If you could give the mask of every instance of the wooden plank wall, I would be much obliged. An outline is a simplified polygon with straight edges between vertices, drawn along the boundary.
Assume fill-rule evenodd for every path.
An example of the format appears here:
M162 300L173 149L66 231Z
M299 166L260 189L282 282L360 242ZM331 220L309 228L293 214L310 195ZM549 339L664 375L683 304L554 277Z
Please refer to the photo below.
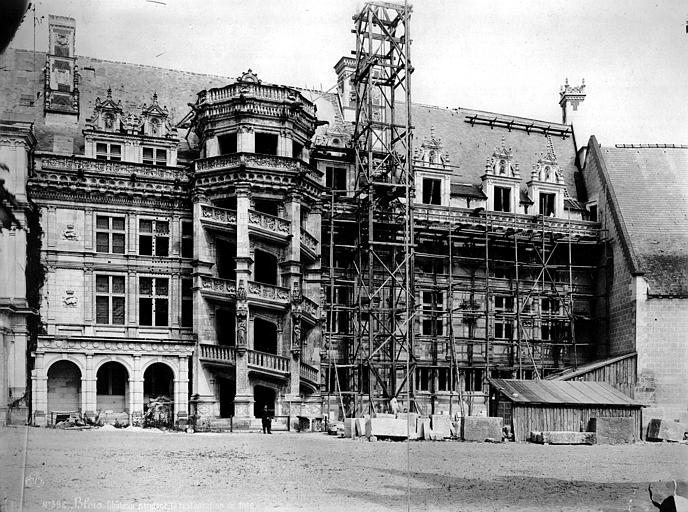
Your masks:
M512 409L512 426L516 440L527 441L531 431L586 431L590 418L601 417L634 417L636 440L641 440L641 413L639 407L619 407L611 406L607 407L601 406L594 407L584 406L549 406L513 404Z
M580 375L569 378L563 377L562 380L592 381L608 383L628 396L634 398L635 385L637 376L636 365L637 359L637 355L632 356L599 368L593 369Z

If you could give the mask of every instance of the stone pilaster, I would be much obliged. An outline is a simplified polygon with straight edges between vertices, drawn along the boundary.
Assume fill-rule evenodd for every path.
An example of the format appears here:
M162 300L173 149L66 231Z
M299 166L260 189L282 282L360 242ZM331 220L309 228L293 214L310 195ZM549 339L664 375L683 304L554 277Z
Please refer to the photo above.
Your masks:
M129 384L130 386L130 395L131 399L129 408L131 417L131 425L142 426L143 424L144 406L144 382L142 369L141 356L139 355L134 355L133 360L133 372L130 378Z

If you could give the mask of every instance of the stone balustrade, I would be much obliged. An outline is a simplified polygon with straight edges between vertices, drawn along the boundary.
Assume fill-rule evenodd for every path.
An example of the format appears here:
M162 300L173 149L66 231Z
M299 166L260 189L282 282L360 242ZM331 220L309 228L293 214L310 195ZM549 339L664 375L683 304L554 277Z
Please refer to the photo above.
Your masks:
M212 103L217 103L224 102L231 99L241 97L252 97L259 98L276 102L298 102L304 111L312 116L315 116L315 108L314 104L307 100L297 91L283 86L279 86L255 83L239 82L224 87L211 89L205 93L205 101Z
M199 284L201 291L218 293L228 295L232 297L236 297L236 282L232 280L208 276L199 276Z
M307 297L303 296L303 300L301 306L304 313L314 318L314 319L318 319L318 315L319 307L318 303L312 300Z
M482 212L476 215L473 211L465 209L430 206L422 206L414 205L414 220L419 221L426 221L440 223L468 224L483 227L487 224L493 229L524 231L538 231L544 226L545 231L552 231L562 234L590 238L597 238L599 231L599 225L593 222L563 219L554 217L543 217L539 215L530 215L500 212Z
M236 364L236 352L234 347L208 344L200 344L200 359Z
M301 379L310 383L314 385L318 385L318 369L303 362L300 362L300 377Z
M290 361L289 358L268 353L252 350L247 350L248 361L248 365L263 370L285 374L289 374L289 365Z
M237 219L237 213L235 210L231 210L209 205L201 205L201 221L214 223L222 225L236 225Z
M300 234L300 238L301 244L314 254L317 254L319 243L318 239L312 235L302 228Z
M283 236L287 236L290 234L291 226L291 222L285 219L254 210L249 210L248 214L249 218L249 226L251 226Z
M249 281L247 291L249 300L254 299L265 299L280 302L284 304L288 303L291 297L289 289L273 285L251 281Z

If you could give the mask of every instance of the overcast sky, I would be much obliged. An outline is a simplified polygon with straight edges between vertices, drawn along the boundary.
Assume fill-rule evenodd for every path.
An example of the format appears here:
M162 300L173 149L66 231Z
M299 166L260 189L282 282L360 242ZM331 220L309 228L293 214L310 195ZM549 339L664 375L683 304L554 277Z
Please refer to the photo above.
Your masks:
M499 0L415 0L411 23L414 102L443 106L472 108L561 122L558 92L566 77L576 86L585 77L588 96L579 113L585 116L577 133L579 145L592 132L604 146L616 143L688 143L688 3L684 0ZM36 28L36 49L43 51L47 48L47 15L51 13L77 18L77 54L100 58L233 77L250 67L266 82L328 89L336 83L333 65L354 47L352 16L363 2L354 0L35 0L37 18L46 17ZM13 44L21 48L33 49L33 14L28 15Z

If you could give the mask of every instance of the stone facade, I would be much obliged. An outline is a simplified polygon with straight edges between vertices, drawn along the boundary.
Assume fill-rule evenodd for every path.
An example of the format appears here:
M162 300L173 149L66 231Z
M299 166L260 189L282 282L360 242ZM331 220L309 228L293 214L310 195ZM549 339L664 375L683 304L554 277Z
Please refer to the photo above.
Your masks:
M0 155L10 169L10 188L21 204L17 217L30 228L22 209L36 213L37 228L0 232L0 337L3 342L0 390L8 403L25 395L30 372L31 421L42 425L74 411L110 422L139 423L154 400L169 400L176 424L186 425L190 415L198 428L251 428L265 406L277 415L316 417L366 412L388 406L390 391L374 384L356 349L356 231L358 227L355 164L350 146L357 95L350 76L356 61L343 57L335 67L339 83L337 94L265 83L249 69L235 80L75 56L75 20L52 17L45 70L15 72L14 82L0 82L1 116L30 118L35 124L0 125ZM680 370L666 350L684 326L675 320L684 310L682 301L650 294L629 248L599 161L591 150L583 170L569 121L585 97L584 88L566 86L561 94L562 124L478 111L413 105L416 244L414 370L408 378L419 412L485 415L488 377L540 378L605 357L638 350L639 380L636 395L675 413L681 412ZM41 256L40 295L32 307L21 266L33 250ZM35 86L47 91L44 103L31 103L17 91ZM12 50L11 66L24 70L35 55ZM659 351L637 341L658 337L670 339ZM666 379L678 392L658 384L662 370L673 368Z
M27 419L29 400L27 396L27 364L28 348L30 343L28 325L32 316L31 304L28 299L26 270L29 259L27 253L27 236L29 232L29 219L32 209L27 195L26 188L31 166L31 154L36 142L29 123L19 122L0 122L0 189L12 195L16 203L10 210L14 218L4 230L0 224L0 425L10 422L24 423Z

